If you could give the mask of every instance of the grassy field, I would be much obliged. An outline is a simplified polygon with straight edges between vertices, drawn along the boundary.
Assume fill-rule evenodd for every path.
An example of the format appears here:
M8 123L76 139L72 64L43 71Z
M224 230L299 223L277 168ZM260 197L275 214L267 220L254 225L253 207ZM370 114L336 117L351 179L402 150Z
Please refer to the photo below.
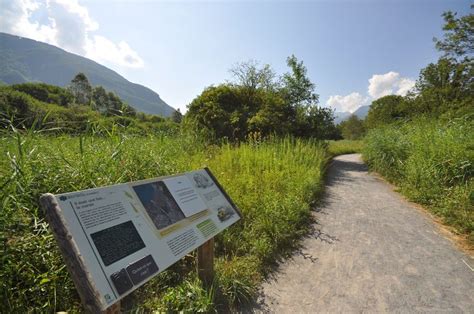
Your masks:
M363 145L363 141L361 140L340 140L336 141L328 141L328 152L331 156L335 156L344 154L361 153Z
M462 234L466 235L470 242L474 244L474 123L466 119L453 120L448 123L434 120L420 119L409 123L398 125L393 125L373 130L366 136L363 152L363 156L371 169L380 173L390 181L399 186L401 192L410 199L424 205L441 218L449 225L453 226Z
M243 212L244 219L216 237L216 280L211 291L204 290L195 274L195 257L191 254L152 280L126 300L125 306L130 309L154 310L169 311L212 311L232 308L253 298L260 281L277 259L289 252L300 236L306 232L311 221L310 206L322 189L322 181L327 155L324 145L317 142L288 139L264 141L252 140L245 144L210 146L190 137L151 136L145 137L119 135L103 136L52 136L17 132L5 134L0 138L1 155L0 162L0 176L2 213L0 217L0 231L3 244L0 271L0 292L2 300L0 307L8 312L50 312L64 310L73 311L80 310L80 302L38 204L38 197L44 192L59 193L177 173L206 166L210 168Z

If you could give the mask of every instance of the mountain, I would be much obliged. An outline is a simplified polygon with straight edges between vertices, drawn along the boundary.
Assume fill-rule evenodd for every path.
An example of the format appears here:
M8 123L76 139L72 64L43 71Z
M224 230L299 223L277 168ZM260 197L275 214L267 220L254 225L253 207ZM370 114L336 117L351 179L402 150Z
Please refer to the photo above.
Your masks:
M370 105L366 105L366 106L359 107L353 114L357 116L358 118L363 119L366 117L369 111L370 107Z
M65 51L57 47L45 43L0 32L0 83L13 84L38 81L63 87L69 84L76 74L80 72L86 74L92 86L101 85L107 90L116 93L120 98L138 111L164 116L171 116L175 110L164 102L156 92L144 86L130 82L114 71L91 60Z
M356 115L358 118L363 119L366 117L370 108L370 105L365 105L367 106L362 106L358 108L355 112L351 113L352 112L336 112L334 113L335 119L335 124L338 124L346 120L352 115Z
M351 114L350 112L336 112L334 113L335 121L334 119L335 124L339 124L341 122L349 118Z

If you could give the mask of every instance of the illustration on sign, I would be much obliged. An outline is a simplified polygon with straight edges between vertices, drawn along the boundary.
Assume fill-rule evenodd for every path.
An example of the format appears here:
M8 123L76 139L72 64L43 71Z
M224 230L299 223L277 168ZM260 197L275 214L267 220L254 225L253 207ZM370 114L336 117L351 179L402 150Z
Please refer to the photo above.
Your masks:
M167 188L163 181L158 181L144 184L132 187L134 190L157 229L161 229L177 222L185 218L183 213Z
M169 267L185 255L240 219L240 212L207 168L175 176L153 179L58 195L56 197L60 210L61 218L76 244L78 252L83 259L93 285L101 296L100 308L105 309L146 282L155 275Z

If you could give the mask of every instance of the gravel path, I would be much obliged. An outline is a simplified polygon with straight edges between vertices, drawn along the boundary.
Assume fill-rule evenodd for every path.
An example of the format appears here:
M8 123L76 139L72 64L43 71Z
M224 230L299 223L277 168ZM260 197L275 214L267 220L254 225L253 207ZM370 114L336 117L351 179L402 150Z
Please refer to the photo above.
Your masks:
M474 260L456 249L451 242L439 234L437 226L427 217L396 193L383 181L369 174L358 154L335 157L329 171L325 202L316 214L318 222L311 237L305 238L301 252L280 266L275 275L263 285L262 296L253 312L290 313L316 313L391 312L402 313L425 312L474 313L474 272L468 265L474 269Z

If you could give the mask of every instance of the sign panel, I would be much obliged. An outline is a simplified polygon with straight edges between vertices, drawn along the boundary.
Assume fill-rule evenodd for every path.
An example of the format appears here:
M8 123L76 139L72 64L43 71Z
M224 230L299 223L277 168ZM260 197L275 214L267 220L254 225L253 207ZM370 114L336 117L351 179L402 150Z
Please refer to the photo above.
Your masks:
M57 195L55 196L60 210L61 219L75 244L77 252L82 258L93 284L100 295L101 309L105 309L119 300L208 240L240 219L240 213L234 204L208 169L204 169L170 177L158 178Z

